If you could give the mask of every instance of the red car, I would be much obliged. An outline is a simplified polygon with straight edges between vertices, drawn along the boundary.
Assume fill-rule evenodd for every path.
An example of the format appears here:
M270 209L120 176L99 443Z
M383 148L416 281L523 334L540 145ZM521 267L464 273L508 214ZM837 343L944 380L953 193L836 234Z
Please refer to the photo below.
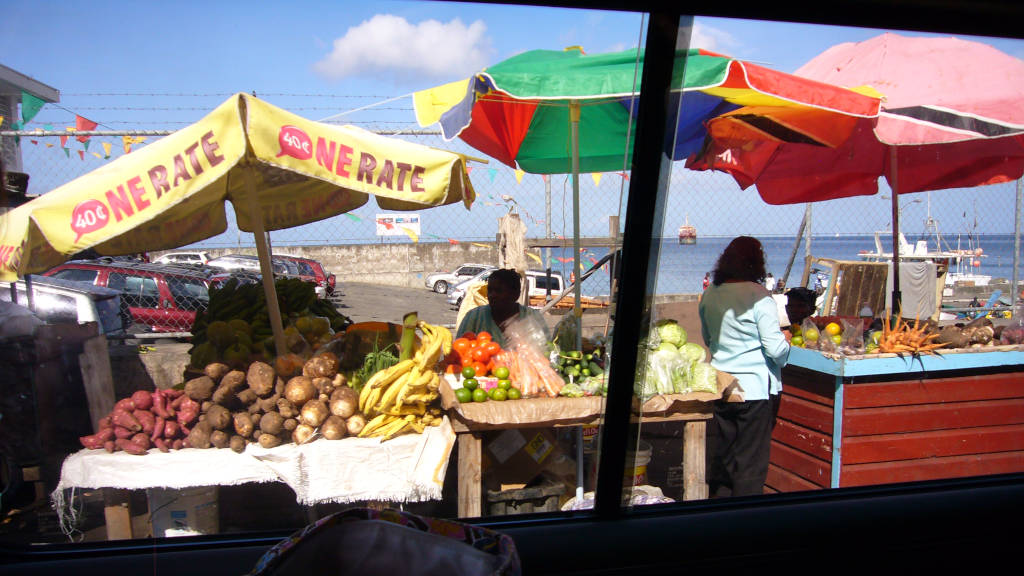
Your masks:
M71 261L48 270L43 275L61 279L84 282L113 289L122 292L122 302L127 306L134 324L128 332L190 333L197 311L205 310L209 302L208 283L205 273L189 267L113 260L108 258Z
M334 293L336 285L336 278L334 274L328 274L322 265L317 261L313 259L303 257L287 255L274 254L272 258L291 261L299 267L300 277L304 280L314 282L317 286L317 293L319 297L324 298L328 297Z

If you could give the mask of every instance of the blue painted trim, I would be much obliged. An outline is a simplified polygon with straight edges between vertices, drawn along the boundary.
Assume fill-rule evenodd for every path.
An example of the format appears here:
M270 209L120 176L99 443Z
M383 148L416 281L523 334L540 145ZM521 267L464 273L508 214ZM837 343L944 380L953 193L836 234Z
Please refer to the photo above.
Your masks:
M834 402L832 446L831 487L837 489L840 485L840 477L842 457L841 453L843 436L842 432L844 403L844 389L843 378L840 376L836 376L836 384L834 398Z
M1024 365L1024 350L1004 350L988 352L963 352L902 357L889 354L868 358L859 357L854 359L843 357L826 356L818 351L793 347L790 353L788 365L842 377L849 377L905 373L917 373L952 370L964 370L1005 366Z

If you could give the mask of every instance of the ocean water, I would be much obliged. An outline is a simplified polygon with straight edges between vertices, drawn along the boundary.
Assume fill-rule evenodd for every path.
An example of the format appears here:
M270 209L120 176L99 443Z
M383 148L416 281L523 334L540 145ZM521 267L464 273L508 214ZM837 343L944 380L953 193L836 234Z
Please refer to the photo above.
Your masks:
M657 282L657 294L691 294L700 292L704 274L711 271L720 254L732 239L731 237L700 237L694 245L679 245L677 238L664 238L661 243ZM978 260L981 266L970 269L976 273L989 275L993 278L1011 279L1013 264L1013 234L998 235L978 235L969 239L965 236L959 237L959 249L982 248L984 256ZM814 236L811 241L811 255L817 257L859 261L860 251L875 251L874 235L849 235L845 236ZM795 236L759 237L766 251L767 269L777 279L782 277L794 247ZM583 284L582 293L588 296L602 296L610 293L608 270L602 270L589 277ZM805 245L801 240L786 285L791 287L798 284L804 268ZM553 269L560 270L567 279L572 268L572 249L552 253ZM605 255L606 251L598 249L584 249L582 263L585 270L593 262ZM956 237L944 237L942 249L954 249L958 247ZM885 251L891 251L891 236L883 235L882 241ZM1022 254L1018 279L1024 280L1024 254ZM908 235L907 240L912 243L922 238ZM929 239L929 249L936 249L933 237Z

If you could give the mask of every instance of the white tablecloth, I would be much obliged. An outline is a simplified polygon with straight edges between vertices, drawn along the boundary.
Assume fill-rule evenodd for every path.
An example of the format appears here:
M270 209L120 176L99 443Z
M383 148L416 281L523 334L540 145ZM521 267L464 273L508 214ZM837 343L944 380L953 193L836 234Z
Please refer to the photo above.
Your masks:
M304 445L286 444L269 450L251 443L241 455L229 449L184 449L165 453L152 449L144 456L84 449L68 457L63 463L60 481L52 496L53 506L59 510L65 506L64 490L76 488L111 488L132 489L238 485L253 482L284 482L294 490L299 503L308 505L320 502L344 503L369 500L412 502L440 499L447 465L456 437L446 416L441 426L427 428L423 434L407 434L385 442L375 438L349 438L333 441L320 438Z

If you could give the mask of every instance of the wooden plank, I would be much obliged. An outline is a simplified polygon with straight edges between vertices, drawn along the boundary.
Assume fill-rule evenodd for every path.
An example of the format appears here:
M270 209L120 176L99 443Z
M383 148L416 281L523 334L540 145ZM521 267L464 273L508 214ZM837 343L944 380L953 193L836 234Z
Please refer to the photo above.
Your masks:
M957 429L905 434L888 434L850 438L843 442L842 454L843 464L854 464L903 460L973 454L981 454L1024 450L1024 424L1015 425Z
M773 492L791 492L823 489L823 486L819 486L775 465L769 465L769 468L766 481L766 494L770 490Z
M778 418L791 421L805 427L829 434L833 432L833 408L788 395L783 393L781 400Z
M789 378L784 380L783 393L792 395L809 401L828 406L834 406L835 382L831 379L827 382L821 380L811 379L800 379L793 383Z
M869 408L844 411L843 424L843 437L848 438L858 436L947 429L1007 425L1024 423L1024 399L1010 399L989 401L961 402L941 404Z
M809 454L822 460L831 461L832 457L832 437L785 420L778 420L772 434L773 441L777 442Z
M814 484L821 487L827 487L831 485L831 462L826 462L784 445L772 442L770 463L782 469L801 477Z
M479 434L469 433L457 434L458 454L458 514L460 518L480 517L482 513L482 490L481 486L482 476L481 468L482 450L482 438Z
M706 432L706 421L688 422L684 424L683 450L684 500L702 500L708 498L708 488L705 476Z
M100 419L104 417L112 411L115 403L115 395L107 341L104 336L97 336L86 341L83 346L83 353L79 355L79 362L81 369L84 387L87 399L90 417L94 431L99 429L98 423Z
M1024 398L1024 373L1005 373L980 376L965 376L952 378L928 379L877 383L853 383L845 387L844 405L848 408L860 408L922 404L945 402L960 402L996 399Z
M840 486L844 487L951 478L1019 472L1024 471L1024 450L991 454L955 456L895 462L843 465L840 477Z

